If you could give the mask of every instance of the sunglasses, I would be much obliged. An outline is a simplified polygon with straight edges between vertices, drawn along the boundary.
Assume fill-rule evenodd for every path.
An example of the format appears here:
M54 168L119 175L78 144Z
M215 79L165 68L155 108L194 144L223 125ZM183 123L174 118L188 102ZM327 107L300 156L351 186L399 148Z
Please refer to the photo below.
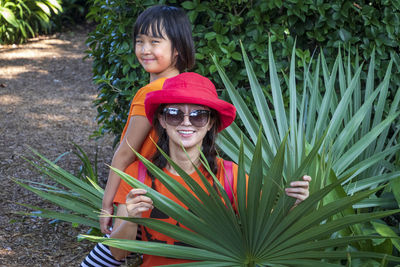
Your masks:
M184 112L177 108L164 108L163 110L164 118L166 123L172 126L177 126L181 124L184 120L184 116L188 116L191 124L196 127L203 127L208 123L210 115L210 111L208 110L192 110L189 114L185 114Z

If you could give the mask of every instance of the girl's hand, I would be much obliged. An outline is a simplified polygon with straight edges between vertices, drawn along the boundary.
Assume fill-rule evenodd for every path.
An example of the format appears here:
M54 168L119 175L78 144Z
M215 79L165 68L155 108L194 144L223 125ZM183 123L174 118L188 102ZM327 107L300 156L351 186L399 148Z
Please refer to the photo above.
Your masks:
M309 196L309 182L311 181L311 177L306 175L305 174L302 178L303 181L294 181L289 184L292 187L286 188L285 187L285 191L288 196L296 198L296 201L294 205L295 207Z
M105 234L110 234L111 232L109 228L111 227L112 221L111 217L100 217L100 228L102 233ZM100 216L105 215L112 215L113 213L113 207L111 203L111 206L105 206L103 205Z
M129 217L141 217L142 212L148 211L149 209L153 209L153 201L148 197L143 194L147 194L147 191L143 189L132 189L128 194L126 200L126 204L127 212Z

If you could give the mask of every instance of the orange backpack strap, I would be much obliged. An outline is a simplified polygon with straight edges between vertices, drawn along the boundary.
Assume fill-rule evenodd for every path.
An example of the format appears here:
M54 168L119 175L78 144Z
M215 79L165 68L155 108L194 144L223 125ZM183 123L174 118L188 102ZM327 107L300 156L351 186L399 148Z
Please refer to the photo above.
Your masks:
M144 183L145 181L146 173L147 169L144 164L140 161L139 162L138 171L138 175L137 179L141 182Z
M223 162L225 173L224 188L226 192L231 203L233 203L233 195L232 191L233 185L233 163L230 161L223 160Z

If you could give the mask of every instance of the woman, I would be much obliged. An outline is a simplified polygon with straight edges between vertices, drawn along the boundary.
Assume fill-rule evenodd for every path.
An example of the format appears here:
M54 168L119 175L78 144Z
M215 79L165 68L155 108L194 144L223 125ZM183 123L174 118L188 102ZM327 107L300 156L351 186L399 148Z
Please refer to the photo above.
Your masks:
M207 172L201 167L199 147L201 148L212 170L223 186L225 182L225 175L224 160L216 157L215 144L217 133L230 125L234 121L236 110L232 105L218 98L215 88L211 81L200 75L193 73L183 73L165 81L162 90L148 93L145 102L145 109L147 118L153 125L159 137L158 144L171 158L175 162L201 186L205 188L192 163L196 165L208 177ZM117 216L128 216L135 217L156 218L174 224L178 224L175 220L153 207L151 198L147 197L145 189L133 189L126 183L122 181L113 202L118 203ZM135 239L138 228L137 224L117 219L111 235L112 238ZM308 189L310 177L305 175L302 181L291 182L292 188L286 188L287 195L297 198L297 203L307 198L309 193ZM145 173L144 183L186 208L157 178ZM141 226L143 240L161 242L169 244L180 244L178 241L148 228ZM153 163L164 170L168 174L190 190L183 180L158 151L152 159ZM143 266L154 266L183 263L189 261L149 255L143 255ZM139 177L140 163L136 162L125 171L133 177ZM116 259L124 259L130 252L115 248L110 248L113 255ZM232 168L233 178L233 194L236 195L237 165L233 164ZM209 183L213 182L210 176Z

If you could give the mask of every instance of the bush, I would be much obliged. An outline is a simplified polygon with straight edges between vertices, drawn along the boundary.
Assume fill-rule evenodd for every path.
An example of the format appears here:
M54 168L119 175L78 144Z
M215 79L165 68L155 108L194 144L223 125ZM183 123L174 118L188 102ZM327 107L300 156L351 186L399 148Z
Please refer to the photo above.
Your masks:
M33 37L42 32L47 33L52 29L53 24L50 19L54 14L57 14L62 11L61 0L44 0L40 1L30 0L7 0L3 1L0 1L0 44L5 43L20 43L25 42L28 38Z
M94 102L98 110L97 120L102 125L95 135L99 136L107 132L111 132L117 135L121 134L125 123L130 101L137 89L146 84L148 79L134 55L131 38L132 25L139 12L146 8L140 4L140 1L123 1L95 1L88 14L88 19L98 23L96 29L90 33L86 43L89 46L88 55L93 58L93 68L94 82L99 85L97 98Z
M52 20L55 25L57 31L60 31L66 28L70 28L72 26L86 22L86 16L89 10L89 7L92 1L76 0L62 0L62 6L63 12L62 12L56 16L52 17Z
M91 1L77 0L44 0L40 1L26 0L10 0L6 1L0 1L0 44L5 43L23 43L29 38L37 36L39 34L48 34L53 32L62 30L76 24L85 22Z
M332 65L340 47L351 47L347 53L354 58L358 50L361 58L356 60L368 60L373 50L376 50L377 79L382 80L390 58L394 59L395 65L400 68L399 48L400 38L400 5L395 1L380 0L371 2L333 1L290 0L258 1L235 0L225 1L168 1L168 5L184 7L193 25L193 34L196 46L196 67L194 71L211 78L219 88L223 87L210 54L217 57L222 67L229 68L229 78L236 87L245 88L246 75L242 67L239 45L240 40L255 64L256 75L262 85L268 85L269 81L266 72L268 71L267 44L270 36L276 51L276 62L278 71L288 73L288 55L296 40L296 55L301 58L297 67L310 62L314 53L320 53L321 47L328 65ZM89 48L88 55L94 59L93 68L94 80L99 86L99 94L95 104L98 109L98 120L100 127L96 135L101 135L106 132L112 132L118 139L126 119L130 101L135 91L148 82L148 76L143 72L134 55L131 38L131 29L137 15L147 7L155 4L166 3L166 1L137 1L117 0L113 1L97 0L91 8L89 16L98 22L96 30L91 33L87 41ZM393 74L391 88L397 89L400 84L400 73ZM269 85L262 88L268 93ZM366 75L366 71L361 74L364 80ZM350 63L356 65L355 59ZM243 89L244 95L249 93ZM391 98L395 95L392 91Z

